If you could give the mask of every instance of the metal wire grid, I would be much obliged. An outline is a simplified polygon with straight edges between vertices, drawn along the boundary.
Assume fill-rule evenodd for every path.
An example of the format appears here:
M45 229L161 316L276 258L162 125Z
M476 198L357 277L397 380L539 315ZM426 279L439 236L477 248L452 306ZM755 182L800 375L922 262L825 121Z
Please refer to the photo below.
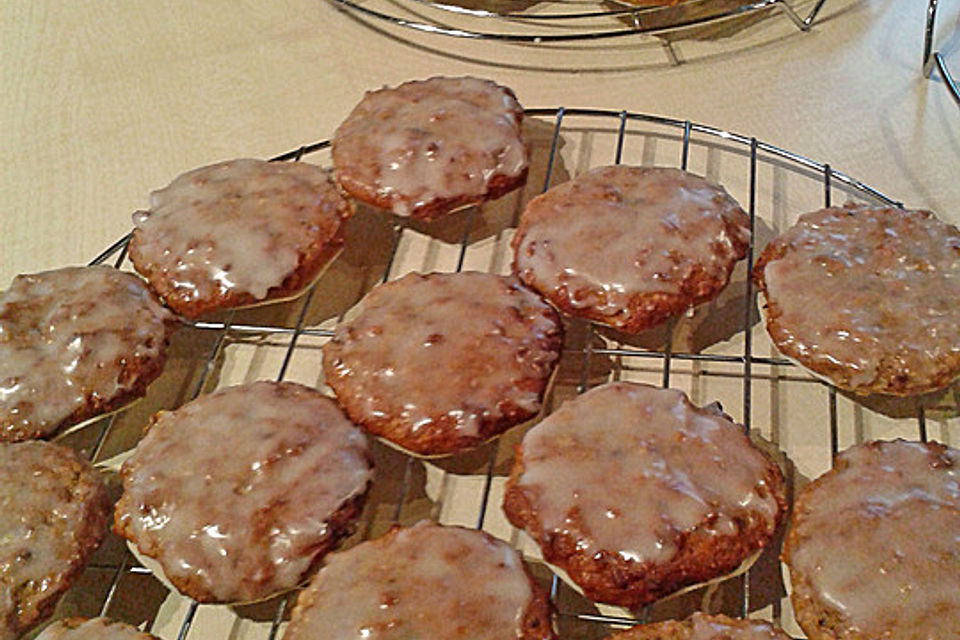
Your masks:
M581 2L566 0L551 0L548 11L504 13L467 7L440 0L407 0L407 4L394 0L392 8L375 9L365 5L365 0L328 0L339 8L397 26L435 35L481 40L536 44L614 38L642 34L656 35L695 26L711 24L768 9L784 15L801 31L807 31L826 0L817 0L807 15L801 16L788 0L747 0L732 7L691 18L672 16L678 5L667 7L612 7L601 0ZM454 26L437 19L430 19L412 10L418 5L467 21L463 26ZM488 29L490 22L523 26L522 32ZM404 17L398 13L400 9L409 10L413 18ZM692 0L684 0L679 6L697 4ZM627 24L612 22L610 20L625 19ZM574 10L568 10L566 5L572 5Z
M687 169L692 144L706 140L734 146L749 159L749 197L746 205L751 227L751 244L747 260L747 274L752 269L755 250L752 237L756 222L758 165L779 162L795 171L817 176L822 188L822 204L830 207L834 189L870 202L898 206L902 204L871 187L830 167L753 138L692 122L632 112L566 108L526 110L527 117L542 121L551 118L553 122L542 192L550 186L566 122L573 117L616 129L615 154L608 162L621 163L629 125L660 127L679 133L681 153L676 166ZM788 359L755 354L750 328L756 319L755 296L749 277L742 314L744 340L742 354L727 354L675 351L669 337L662 349L647 349L606 340L596 347L597 330L587 322L581 324L586 333L581 346L565 344L563 360L580 360L580 379L575 392L583 392L591 385L587 373L592 359L602 357L659 363L661 385L669 387L676 362L721 364L740 368L736 375L742 383L742 424L748 433L751 428L752 390L755 366L795 367ZM303 298L293 326L276 326L236 322L236 312L229 312L223 320L190 323L194 330L214 335L207 352L197 359L198 373L187 400L202 393L228 337L257 334L283 338L286 342L276 379L283 380L301 337L330 338L332 330L305 326L305 317L316 290L316 284ZM549 593L557 606L561 626L607 630L609 625L625 625L648 619L649 607L635 618L567 608L560 601L561 581L552 573ZM99 612L107 616L125 574L150 573L147 569L133 564L127 554L115 568ZM823 383L829 409L829 448L831 459L839 449L839 426L836 388ZM475 526L483 529L488 512L496 453L495 447L486 468L481 499L477 507ZM407 220L396 218L392 227L392 250L379 281L389 280L397 249L410 224ZM419 461L408 456L392 520L400 521L411 478ZM462 270L477 209L463 213L463 227L455 270ZM126 257L127 236L114 243L90 263L97 264L111 260L119 268ZM103 444L114 425L116 415L102 422L88 450L92 462L101 458ZM304 156L328 149L328 141L303 146L275 157L273 161L298 161ZM287 610L288 598L281 598L274 611L267 636L271 640L276 637ZM185 640L190 633L199 604L191 602L178 627L177 640ZM742 583L741 615L751 612L750 573L735 579ZM924 442L928 435L923 407L915 415L917 437Z
M939 51L933 52L933 44L938 0L929 0L924 38L923 53L923 72L925 77L930 78L935 67L954 99L960 107L960 89L951 74L942 55Z

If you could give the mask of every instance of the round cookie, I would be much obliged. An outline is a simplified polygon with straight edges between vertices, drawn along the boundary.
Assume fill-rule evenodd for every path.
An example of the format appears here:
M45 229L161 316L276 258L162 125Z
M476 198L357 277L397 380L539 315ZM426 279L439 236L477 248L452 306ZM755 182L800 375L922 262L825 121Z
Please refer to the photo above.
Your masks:
M0 442L51 437L61 429L115 409L144 394L147 386L162 372L170 336L177 324L176 318L159 303L139 277L105 266L66 268L15 277L9 289L0 294Z
M181 592L200 602L236 602L257 600L297 586L327 552L352 530L372 475L365 437L342 414L334 402L315 390L293 383L258 382L224 389L199 398L173 411L156 414L132 456L122 466L123 493L115 508L115 531L135 543L140 552L159 561L165 577Z
M41 441L0 444L0 640L14 640L50 615L60 597L74 582L108 531L110 506L107 491L98 473L71 449Z
M324 350L323 368L326 380L351 419L367 430L419 455L434 455L456 453L476 446L539 413L542 398L560 354L563 328L555 310L513 278L478 272L453 273L411 274L376 287L360 302L351 318L340 324Z
M840 388L862 394L875 393L903 396L919 394L945 387L960 375L960 246L960 230L939 220L930 212L850 205L809 212L765 248L755 266L754 277L766 300L767 331L779 350Z
M361 201L391 211L396 215L428 220L436 219L455 209L496 198L523 185L528 174L528 153L521 136L522 109L511 90L489 81L470 77L433 77L367 93L334 133L331 150L337 180L346 192Z
M871 441L846 450L837 456L832 469L802 489L796 500L790 528L783 551L783 559L789 568L794 615L810 640L848 640L955 637L960 624L960 451L939 444L899 441Z
M36 640L157 640L154 636L140 631L136 628L123 622L111 620L103 617L89 619L79 618L70 618L58 621L48 626L38 635Z
M636 609L688 586L727 575L770 541L786 509L784 482L778 467L754 446L739 427L724 416L694 407L683 392L618 381L597 387L566 403L525 434L506 486L503 507L509 522L526 530L539 545L546 560L564 569L589 599Z
M617 165L597 168L552 188L527 203L511 245L514 250L513 270L521 279L565 313L637 334L714 297L726 286L735 263L745 257L749 244L749 218L723 188L679 169Z
M352 208L333 183L327 170L302 162L269 162L251 159L237 159L195 169L178 177L168 186L151 194L151 210L134 213L135 228L128 247L135 270L142 274L169 307L190 319L212 310L233 308L296 296L309 286L342 248L344 222L352 213Z
M790 640L790 636L774 626L764 621L734 619L722 614L710 615L698 612L683 621L670 620L638 626L609 636L608 640Z
M410 638L492 640L546 640L556 638L552 628L551 609L544 592L532 581L519 554L507 544L477 530L423 521L409 528L395 527L385 535L329 557L328 562L298 598L283 640L351 640L364 637L393 640Z

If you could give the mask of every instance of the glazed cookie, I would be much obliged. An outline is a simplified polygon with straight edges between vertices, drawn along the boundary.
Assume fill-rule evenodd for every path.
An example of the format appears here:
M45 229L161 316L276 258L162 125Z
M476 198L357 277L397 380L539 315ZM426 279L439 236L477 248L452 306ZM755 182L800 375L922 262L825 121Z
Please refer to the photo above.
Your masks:
M294 383L258 382L224 389L199 398L173 411L156 414L132 456L122 465L123 494L115 509L115 531L135 543L140 552L159 561L164 575L179 591L200 602L237 602L257 600L297 586L327 552L351 531L371 479L371 466L364 437L343 415L334 402L314 390Z
M0 442L51 437L63 428L117 408L143 395L147 387L163 370L169 338L177 324L175 317L160 304L139 277L105 266L67 268L15 277L9 289L0 294Z
M775 626L763 621L734 619L721 614L710 615L698 612L684 621L670 620L638 626L609 636L608 640L790 640L789 636Z
M425 80L407 82L397 87L368 92L335 132L332 142L332 155L336 176L343 189L359 200L393 212L397 215L428 220L439 218L454 209L496 198L523 185L528 172L528 152L521 136L522 109L511 90L489 81L470 77L436 77Z
M426 455L450 454L469 449L536 415L559 355L563 328L554 310L513 278L477 272L453 273L412 274L376 287L360 302L353 315L338 326L331 341L324 347L324 377L353 421L369 431L415 453Z
M71 618L58 621L45 628L36 640L157 640L154 636L140 631L134 627L125 623L99 617L94 619Z
M134 214L135 227L128 247L133 265L171 309L191 319L211 310L233 308L296 296L309 286L338 253L343 243L343 225L353 210L332 181L327 170L302 162L271 162L249 159L237 159L196 169L177 177L168 187L151 193L151 209Z
M862 394L875 393L903 396L919 394L945 387L960 375L960 244L960 230L939 220L931 212L849 205L803 214L796 224L766 247L755 265L754 277L766 300L766 329L779 350L840 388Z
M618 165L598 168L558 185L530 201L524 209L513 241L514 271L524 283L540 293L563 312L636 334L717 296L727 284L735 263L745 257L749 244L749 218L723 188L690 173L675 169Z
M409 528L394 528L383 536L332 556L306 589L299 596L283 640L349 640L368 637L384 640L398 640L410 638L492 640L547 640L555 638L552 627L551 610L545 593L534 583L518 553L507 544L480 531L423 521Z
M729 574L770 541L786 509L784 482L778 467L756 448L738 426L724 416L694 407L683 392L618 381L597 387L564 404L525 434L505 490L504 510L511 523L526 530L539 545L545 559L563 569L590 600L636 608L692 585Z
M110 506L107 491L98 472L71 449L41 441L0 444L0 640L14 640L50 615L62 594L72 585L108 531Z
M852 640L956 637L960 622L960 451L939 444L899 441L871 441L846 450L837 456L832 469L805 487L796 498L790 530L782 553L789 568L795 618L811 640Z

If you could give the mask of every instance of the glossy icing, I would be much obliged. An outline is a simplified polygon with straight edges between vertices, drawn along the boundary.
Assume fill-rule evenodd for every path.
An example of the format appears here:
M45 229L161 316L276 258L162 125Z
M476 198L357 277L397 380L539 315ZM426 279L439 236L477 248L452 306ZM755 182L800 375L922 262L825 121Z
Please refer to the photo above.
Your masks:
M678 536L695 529L723 535L738 534L737 518L753 512L766 522L771 534L777 521L779 506L764 478L770 462L748 441L741 428L724 417L692 407L683 392L620 381L603 385L567 402L527 433L522 444L522 470L516 485L531 497L546 537L559 533L573 537L586 557L605 551L639 563L668 561L676 553Z
M0 443L0 640L13 640L38 619L43 602L56 597L68 584L68 579L96 547L106 532L108 511L106 491L97 472L70 450L47 442L32 441L19 443Z
M16 276L8 290L0 294L0 440L14 440L52 435L77 411L90 404L104 405L116 397L127 393L144 382L136 370L142 366L151 369L165 358L166 340L175 317L158 303L140 278L105 266L90 267L71 267L35 274Z
M519 554L507 544L474 530L422 522L407 529L393 530L381 538L366 542L345 552L332 554L326 565L301 595L283 640L303 640L322 637L331 640L396 640L412 638L447 640L466 638L473 640L517 640L523 617L533 598L531 585Z
M763 270L767 298L779 309L775 339L779 347L815 371L826 373L838 386L856 391L870 391L884 367L910 380L938 379L945 359L960 359L960 231L940 221L927 212L851 206L826 209L804 215L776 241L786 247L784 254L770 261Z
M960 451L905 441L867 443L847 450L837 457L833 471L821 477L805 489L786 552L794 583L801 574L816 598L842 618L841 627L856 630L862 637L926 639L943 638L946 630L960 631Z
M710 616L702 613L695 613L690 619L690 634L688 640L787 640L788 636L772 627L769 623L761 621L741 620L731 621L723 617Z
M528 169L527 151L520 134L521 108L510 91L489 81L468 77L437 77L368 93L336 131L333 143L333 160L339 174L348 166L352 179L365 183L380 197L389 199L391 209L396 215L407 216L433 201L464 196L480 201L488 191L493 176L518 177Z
M559 356L560 321L547 304L512 278L477 272L464 272L453 274L411 274L375 288L363 299L349 319L339 325L324 354L328 383L340 393L349 393L357 422L388 417L403 421L412 432L434 426L440 420L449 421L445 428L467 437L479 436L481 423L503 419L505 405L512 404L531 416L539 410L542 392Z
M592 308L615 326L626 324L630 301L640 295L660 293L691 298L691 305L725 285L734 262L744 257L749 234L749 219L724 189L680 169L621 166L600 167L554 187L527 204L514 243L514 269L523 281L534 285L551 299L560 299L562 307L575 309ZM704 291L691 290L694 280L711 282Z
M173 412L160 412L122 471L124 493L116 507L116 522L144 553L159 560L167 577L178 586L188 579L212 600L224 602L253 600L295 586L317 558L318 549L332 534L327 521L344 503L364 493L372 475L364 436L348 421L332 401L313 390L291 383L255 382L205 395Z
M131 254L139 271L164 275L174 292L186 301L209 299L229 293L248 293L256 300L265 300L270 289L281 285L297 268L311 243L326 243L334 237L350 210L324 169L302 162L268 162L251 159L237 159L192 170L178 177L168 186L151 194L151 210L134 213L134 222L138 232Z
M41 634L37 636L37 640L152 640L154 637L132 626L122 622L110 620L102 617L86 619L75 618L59 621L45 628Z

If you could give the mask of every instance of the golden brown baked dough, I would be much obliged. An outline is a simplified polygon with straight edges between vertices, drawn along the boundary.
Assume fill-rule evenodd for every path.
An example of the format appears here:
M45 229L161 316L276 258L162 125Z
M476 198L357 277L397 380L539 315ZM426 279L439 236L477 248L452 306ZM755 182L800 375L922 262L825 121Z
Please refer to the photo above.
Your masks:
M298 598L283 640L350 640L367 637L389 640L426 637L432 640L554 640L550 606L545 593L531 578L519 554L505 543L481 531L423 521L409 528L396 527L381 537L333 555Z
M693 407L683 392L618 381L597 387L564 404L525 434L506 487L503 508L511 523L526 530L539 545L546 560L561 567L591 600L635 608L692 585L725 575L770 541L786 509L784 482L778 467L754 446L739 427L724 416Z
M108 531L110 505L106 489L98 472L71 449L41 441L0 444L0 640L14 640L50 615L61 596L74 582Z
M337 179L345 191L359 200L391 211L398 215L427 220L436 219L457 208L497 198L523 185L528 172L528 153L521 135L522 110L513 92L490 81L471 77L433 77L367 93L334 133L331 150Z
M140 631L134 627L123 622L112 620L103 617L91 618L93 619L71 618L60 620L46 627L41 634L37 636L37 640L157 640L154 636Z
M563 329L556 311L513 278L478 272L412 274L376 287L359 304L355 313L338 326L332 339L324 348L324 377L351 419L370 432L420 455L453 454L476 446L538 413L548 381L559 357Z
M344 221L353 213L350 203L342 196L325 169L301 162L271 162L249 159L237 159L195 169L176 178L170 185L151 194L151 209L134 214L135 228L129 246L131 262L169 307L189 319L213 310L237 307L295 296L309 286L342 248Z
M161 412L152 419L148 431L121 469L124 491L115 510L115 530L161 564L165 577L180 591L200 602L232 602L256 600L295 587L342 538L349 534L360 511L372 473L365 438L343 415L335 403L315 390L293 383L260 382L226 388L199 398L171 412Z
M156 300L140 277L105 266L67 268L15 277L9 289L0 294L0 442L50 437L63 428L120 407L145 393L146 388L163 370L169 338L177 324L176 318Z
M611 635L607 640L790 640L789 636L778 628L764 621L734 619L722 614L710 615L698 612L683 621L671 620L637 626Z
M930 212L849 204L808 213L764 249L755 266L754 277L766 300L767 330L779 350L840 388L862 394L877 393L904 396L919 394L945 387L960 374L960 229L940 221Z
M723 188L679 169L617 165L598 168L558 185L527 203L512 243L514 254L513 270L523 282L540 293L563 312L617 328L625 332L639 333L716 296L727 284L735 263L746 256L749 239L749 218Z
M789 531L782 557L790 569L791 599L796 619L810 640L839 640L956 638L960 629L960 451L937 443L898 441L871 441L839 453L832 469L802 489L796 499Z

